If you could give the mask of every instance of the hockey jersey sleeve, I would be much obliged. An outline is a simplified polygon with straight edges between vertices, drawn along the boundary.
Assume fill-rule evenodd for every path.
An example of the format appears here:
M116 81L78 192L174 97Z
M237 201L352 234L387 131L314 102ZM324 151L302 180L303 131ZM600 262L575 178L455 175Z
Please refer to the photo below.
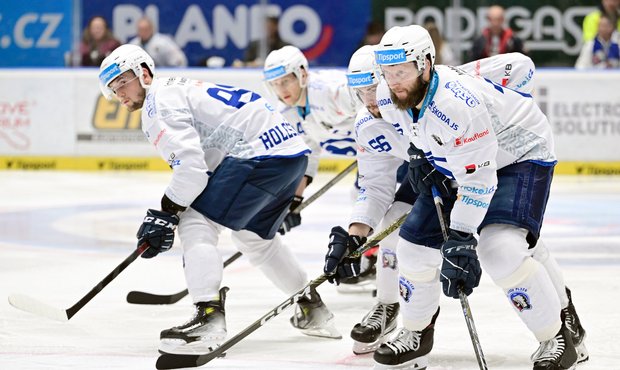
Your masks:
M445 158L452 175L458 184L458 196L451 213L450 222L450 229L471 233L476 233L478 228L485 216L497 186L497 165L496 160L498 149L498 143L490 121L489 114L482 110L475 115L471 117L460 137L455 138L453 148L447 153ZM436 161L444 159L433 158Z
M477 60L456 67L474 76L480 76L490 80L502 86L525 93L532 93L534 86L535 65L531 58L521 53L513 52L514 53L499 54L495 56Z
M143 129L150 143L154 145L161 157L168 162L173 171L172 178L165 191L166 196L179 205L185 207L189 206L193 201L206 187L208 180L208 168L206 164L198 133L192 125L193 119L189 105L179 86L169 86L154 93L150 91L146 98L145 105L142 113Z
M358 114L356 121L356 141L358 145L357 157L359 190L357 199L353 208L350 223L363 223L375 229L393 201L397 182L397 170L403 163L402 157L406 157L406 149L402 148L409 145L407 138L401 135L388 123L382 120L373 119L364 108L362 113ZM397 150L403 152L396 154Z
M277 109L292 126L296 128L297 131L311 151L308 157L308 164L305 175L313 178L317 176L321 151L320 143L310 135L307 135L304 129L301 117L296 112L295 107L289 107L279 101Z

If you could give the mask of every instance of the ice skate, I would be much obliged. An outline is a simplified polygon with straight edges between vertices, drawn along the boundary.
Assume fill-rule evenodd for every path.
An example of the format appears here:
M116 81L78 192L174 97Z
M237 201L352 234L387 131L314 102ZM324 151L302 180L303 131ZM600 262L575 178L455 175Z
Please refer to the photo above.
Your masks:
M353 352L358 355L372 352L376 350L381 344L387 340L388 335L392 333L396 328L399 309L399 303L385 304L379 302L368 312L361 322L355 325L351 332L351 338L354 339Z
M533 370L551 370L574 369L577 363L577 353L572 341L570 332L563 323L559 332L551 339L540 343L540 345L536 352L532 354L531 359L534 364Z
M312 289L310 295L299 299L296 306L294 315L290 319L292 326L298 329L305 335L329 338L340 339L343 337L336 328L334 322L334 316L324 304L316 290Z
M162 331L160 335L160 341L159 350L164 353L183 354L203 354L209 352L220 344L225 339L227 334L224 309L226 292L230 289L224 286L219 292L220 296L219 300L195 303L196 311L194 317L184 324Z
M433 316L430 324L421 331L411 331L404 328L393 338L380 346L374 353L375 369L426 369L428 365L428 360L426 356L431 350L433 346L434 328L436 319L439 313L439 308Z
M581 363L586 361L590 358L585 344L586 332L582 327L574 306L572 302L571 291L566 287L566 291L569 301L569 305L562 310L561 314L564 324L569 331L578 356L577 362Z
M337 291L344 294L373 292L376 288L375 279L376 281L376 263L377 259L376 255L368 255L364 254L361 258L360 265L360 275L343 280L342 280L337 287Z

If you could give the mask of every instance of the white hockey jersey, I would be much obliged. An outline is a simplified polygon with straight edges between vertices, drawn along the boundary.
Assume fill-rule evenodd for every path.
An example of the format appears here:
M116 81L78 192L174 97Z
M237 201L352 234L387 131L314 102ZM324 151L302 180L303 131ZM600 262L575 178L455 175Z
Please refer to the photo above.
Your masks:
M290 107L280 102L278 106L279 111L292 123L297 127L299 133L303 135L306 142L312 150L306 175L314 177L318 171L319 157L322 148L334 154L347 155L355 155L353 132L353 124L357 111L362 105L352 94L347 85L346 72L334 70L325 70L317 72L309 72L308 77L306 105L305 109L300 107Z
M156 78L148 90L142 110L142 129L150 143L154 145L162 158L168 162L173 171L172 178L165 192L170 199L181 206L189 206L196 197L204 190L208 180L208 173L214 171L224 158L228 156L244 159L263 159L277 157L293 157L309 153L309 149L295 128L263 98L254 92L242 89L179 77Z
M551 128L546 118L529 94L506 88L481 76L477 77L464 73L458 69L438 65L432 77L427 95L416 120L412 119L415 112L398 111L393 105L385 82L379 87L377 99L384 119L400 122L409 115L411 142L424 151L429 161L439 170L458 184L458 198L451 214L451 229L474 233L484 217L497 185L496 171L512 163L532 161L551 166L556 160Z
M404 162L410 160L407 152L409 145L408 131L397 123L391 124L380 118L376 118L364 107L357 115L354 128L356 141L358 145L357 156L360 189L351 215L350 224L358 222L365 224L375 229L393 201L397 183L396 175L398 169Z
M526 93L532 93L534 88L533 79L535 71L535 66L531 58L521 53L513 52L515 53L499 54L495 56L474 61L457 67L464 71L475 76L482 76L503 86Z

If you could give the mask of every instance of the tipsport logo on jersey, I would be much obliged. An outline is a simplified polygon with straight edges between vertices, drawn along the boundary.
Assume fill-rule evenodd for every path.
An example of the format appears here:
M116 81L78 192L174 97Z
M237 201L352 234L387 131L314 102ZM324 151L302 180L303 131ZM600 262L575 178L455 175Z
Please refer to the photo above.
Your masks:
M347 65L349 57L362 40L371 17L371 7L370 0L341 0L337 2L327 2L320 0L293 1L289 0L272 0L265 6L254 0L236 0L203 2L195 0L139 0L125 1L113 0L105 2L83 2L83 27L93 15L101 15L110 21L115 36L124 44L136 36L136 24L139 19L146 16L153 20L160 32L170 35L186 54L191 65L204 65L204 61L211 56L223 57L229 66L234 59L243 59L244 52L251 42L259 39L264 32L263 15L279 17L279 33L282 40L301 49L309 60L319 64L340 65Z

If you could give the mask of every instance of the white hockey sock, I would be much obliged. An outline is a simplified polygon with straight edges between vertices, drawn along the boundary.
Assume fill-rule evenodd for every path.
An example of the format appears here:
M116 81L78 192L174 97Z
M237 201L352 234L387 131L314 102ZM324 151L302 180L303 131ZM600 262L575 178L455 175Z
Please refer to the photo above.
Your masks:
M503 289L513 307L521 319L533 333L539 341L547 340L555 336L561 327L560 314L560 301L555 288L547 272L540 263L532 258L526 238L527 231L512 225L494 224L486 227L481 231L478 249L478 253L483 269L488 273L495 283Z
M207 219L193 209L189 208L181 214L178 230L178 234L183 250L184 272L189 293L194 303L211 301L219 298L219 289L222 281L223 265L222 257L217 246L219 234L222 229L221 226Z
M423 330L429 324L439 305L440 294L441 290L439 279L439 268L442 259L439 250L425 247L408 242L401 238L398 244L398 255L400 275L399 281L400 301L400 310L405 328L417 331Z
M529 257L518 270L510 276L496 282L499 286L503 288L506 295L521 319L537 338L539 342L545 341L555 336L561 327L560 312L560 304L559 297L555 293L555 289L546 271L540 263Z
M562 308L567 308L569 301L566 291L566 284L561 270L557 262L549 252L545 244L539 239L532 256L536 260L541 263L547 272L558 294Z
M287 294L292 294L306 285L308 280L306 273L288 247L282 243L278 234L271 240L266 240L261 238L255 233L245 230L232 232L232 237L233 241L240 251L250 260L251 264L260 269L263 274L279 289Z
M379 302L389 304L398 302L399 292L398 260L397 257L398 230L389 235L381 241L378 255L376 268L377 272L376 280L377 292L377 298ZM383 230L413 206L403 202L394 202L386 213L382 221L378 227L378 230Z

